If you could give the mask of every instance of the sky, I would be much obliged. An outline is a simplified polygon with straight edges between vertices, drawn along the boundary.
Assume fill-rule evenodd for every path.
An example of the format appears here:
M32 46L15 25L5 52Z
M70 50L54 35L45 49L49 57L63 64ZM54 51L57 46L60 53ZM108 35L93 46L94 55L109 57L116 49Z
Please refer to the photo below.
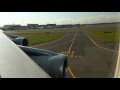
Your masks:
M56 25L65 24L86 24L101 23L116 22L120 22L120 12L0 12L0 26L15 24L27 25L28 24L37 24L41 25L48 24L58 24Z

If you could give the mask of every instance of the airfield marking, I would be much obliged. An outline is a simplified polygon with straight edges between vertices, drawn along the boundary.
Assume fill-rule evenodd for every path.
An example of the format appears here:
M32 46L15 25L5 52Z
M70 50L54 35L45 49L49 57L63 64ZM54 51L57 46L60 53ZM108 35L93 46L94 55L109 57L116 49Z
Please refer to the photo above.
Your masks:
M75 51L74 51L67 53L67 51L61 51L61 54L64 54L71 57L79 57L79 58L83 56L79 55L81 56L75 56Z
M77 55L76 57L78 57Z
M45 48L42 49L45 49L51 48L55 47L68 43L72 41L73 39L72 40L65 42L64 43L53 46Z
M74 37L70 47L68 51L69 53L70 51L70 50L72 47L74 41L77 34L77 30L76 33Z
M119 75L120 71L119 69L120 67L120 52L118 52L118 56L116 68L114 78L119 78L120 74ZM120 47L120 42L119 45ZM120 48L119 49L120 51Z
M111 51L118 52L120 52L115 50L114 50L102 47L97 44L90 38L88 34L84 32L88 37L97 47Z
M50 42L47 43L51 43L52 43L57 41L63 38L67 35L69 34L67 32L65 35L58 39L54 40ZM39 45L42 45L46 44L46 43L42 43ZM36 44L38 45L40 44Z
M77 34L77 30L76 33L74 37L70 47L67 53L67 57L68 55L69 52L70 54L70 49L71 49L74 41ZM74 74L72 72L69 66L68 65L68 70L74 79L75 78L76 78Z
M69 66L68 65L68 69L71 74L73 78L76 78L72 72Z

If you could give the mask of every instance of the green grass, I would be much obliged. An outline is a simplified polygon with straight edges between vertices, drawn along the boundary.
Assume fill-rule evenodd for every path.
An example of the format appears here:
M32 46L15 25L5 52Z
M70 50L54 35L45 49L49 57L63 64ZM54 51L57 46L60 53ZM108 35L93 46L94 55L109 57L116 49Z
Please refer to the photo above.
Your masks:
M50 32L46 33L48 32L36 32L32 31L34 32L26 32L14 33L14 35L22 36L27 38L29 41L29 45L32 45L39 44L52 41L57 39L63 36L64 34L64 33Z
M116 43L120 41L119 38L119 31L118 30L114 31L116 30L86 30L87 33L91 35L97 40L103 43ZM109 32L110 33L105 33L105 32Z

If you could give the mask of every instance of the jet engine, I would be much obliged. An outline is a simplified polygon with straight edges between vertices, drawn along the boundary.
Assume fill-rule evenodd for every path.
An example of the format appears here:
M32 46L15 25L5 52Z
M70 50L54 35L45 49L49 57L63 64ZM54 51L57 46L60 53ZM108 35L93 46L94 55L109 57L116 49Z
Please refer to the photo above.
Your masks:
M67 59L66 55L58 53L56 53L49 51L41 49L34 48L25 46L18 45L19 47L20 48L33 60L44 70L53 78L66 78L67 76L67 67L68 67L67 63Z
M66 78L67 76L67 71L68 63L67 56L63 54L53 52L41 49L34 48L30 47L28 47L29 42L28 41L25 37L16 36L16 35L7 34L5 33L13 42L17 44L19 48L20 48L34 61L45 71L53 78Z
M18 45L27 46L29 45L29 43L27 39L27 38L15 35L7 34L5 33L12 41Z

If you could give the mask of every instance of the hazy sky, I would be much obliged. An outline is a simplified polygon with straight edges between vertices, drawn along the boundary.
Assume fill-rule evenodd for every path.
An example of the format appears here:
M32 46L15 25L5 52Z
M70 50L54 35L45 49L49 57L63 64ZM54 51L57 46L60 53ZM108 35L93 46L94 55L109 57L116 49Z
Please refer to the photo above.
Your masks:
M112 22L117 22L119 21L120 23L120 12L0 12L0 26L2 26L6 24L19 24L23 25L32 24L55 24L56 22L57 26L59 24L78 24L76 23L83 24L97 23Z

